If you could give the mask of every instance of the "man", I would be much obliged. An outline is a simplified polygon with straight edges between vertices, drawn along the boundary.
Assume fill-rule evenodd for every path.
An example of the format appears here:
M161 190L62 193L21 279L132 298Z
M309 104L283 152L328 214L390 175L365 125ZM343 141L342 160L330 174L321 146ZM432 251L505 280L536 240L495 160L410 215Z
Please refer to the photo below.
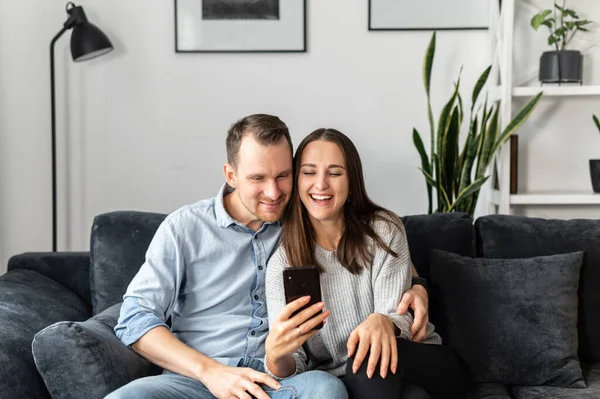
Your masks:
M248 116L233 124L228 133L226 142L228 162L224 167L226 182L216 197L186 206L170 214L160 226L148 249L145 262L128 287L115 331L121 341L152 362L166 370L162 375L138 379L112 393L108 398L149 398L156 397L245 399L253 396L258 399L317 398L347 399L347 393L340 381L324 372L294 376L278 382L264 373L264 345L268 330L264 282L267 260L277 246L280 232L280 219L292 193L292 143L287 126L277 117L259 114ZM415 334L418 338L422 330L416 323L426 321L427 296L422 286L406 293L398 309L405 311L410 307L415 311ZM171 317L171 328L165 323Z

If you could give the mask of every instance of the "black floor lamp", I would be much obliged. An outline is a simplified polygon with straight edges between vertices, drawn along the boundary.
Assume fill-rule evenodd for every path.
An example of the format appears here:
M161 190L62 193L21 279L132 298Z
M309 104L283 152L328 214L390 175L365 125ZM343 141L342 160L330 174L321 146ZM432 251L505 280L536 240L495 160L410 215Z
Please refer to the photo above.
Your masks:
M51 41L50 48L51 95L51 119L52 129L51 136L52 158L52 218L53 228L52 249L55 253L57 249L57 205L56 170L56 126L55 97L54 46L57 40L69 29L73 29L70 46L72 57L74 61L85 61L110 52L113 48L112 44L104 33L94 25L89 23L82 7L69 2L65 5L68 17L62 28Z

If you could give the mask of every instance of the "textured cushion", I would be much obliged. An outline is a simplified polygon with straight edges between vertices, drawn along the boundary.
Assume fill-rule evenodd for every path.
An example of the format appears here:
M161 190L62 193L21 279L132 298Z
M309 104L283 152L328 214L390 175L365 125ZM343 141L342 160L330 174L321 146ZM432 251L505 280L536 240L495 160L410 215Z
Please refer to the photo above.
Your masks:
M447 343L459 353L469 366L476 382L495 382L518 385L545 385L580 388L586 387L577 355L577 294L579 275L583 257L583 252L532 258L503 260L463 257L448 252L433 250L430 257L431 279L439 289L443 315L448 333Z
M430 215L417 215L403 216L402 220L406 230L412 261L420 276L429 280L429 251L434 248L467 256L474 256L475 250L473 220L467 213L438 213ZM440 322L439 311L440 304L436 294L436 288L432 285L432 290L429 300L429 317L442 339L446 338L445 326Z
M598 364L585 366L583 369L584 375L588 385L586 389L581 389L563 388L540 386L541 387L518 386L513 388L513 394L516 399L589 399L596 399L600 398L600 363Z
M512 399L512 396L510 390L506 385L498 383L480 383L474 385L470 390L468 394L468 399Z
M109 308L103 312L84 322L59 322L44 329L35 335L32 347L37 368L45 383L53 399L80 398L103 398L109 393L135 379L159 373L159 369L121 343L115 335L113 329L118 320L121 303Z
M477 233L480 256L490 258L519 258L579 251L586 251L586 256L582 265L579 291L579 356L582 361L593 363L600 362L600 288L600 229L600 220L575 219L571 220L553 220L501 215L493 215L477 219L475 225Z
M114 212L98 215L94 220L91 237L91 258L90 269L91 291L94 315L115 304L120 303L127 287L143 263L147 249L157 229L166 216L162 214L145 213L128 211L129 212Z
M63 319L84 320L90 316L92 310L79 297L62 285L34 271L22 269L17 269L0 276L0 395L1 399L24 398L36 399L49 397L45 386L36 369L31 351L31 343L34 336L38 331L51 324Z

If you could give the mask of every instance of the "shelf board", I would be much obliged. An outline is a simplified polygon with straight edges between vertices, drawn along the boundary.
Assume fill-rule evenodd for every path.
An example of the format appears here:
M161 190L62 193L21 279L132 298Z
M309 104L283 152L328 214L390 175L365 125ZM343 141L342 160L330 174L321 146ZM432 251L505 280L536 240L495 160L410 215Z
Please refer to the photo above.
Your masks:
M533 96L543 90L544 96L592 96L596 95L600 96L600 85L589 86L583 85L569 85L557 86L553 85L551 86L540 86L518 87L513 88L513 96L518 97L528 97Z
M509 200L511 205L589 205L600 204L600 194L596 194L588 192L584 193L541 193L519 194L511 194Z

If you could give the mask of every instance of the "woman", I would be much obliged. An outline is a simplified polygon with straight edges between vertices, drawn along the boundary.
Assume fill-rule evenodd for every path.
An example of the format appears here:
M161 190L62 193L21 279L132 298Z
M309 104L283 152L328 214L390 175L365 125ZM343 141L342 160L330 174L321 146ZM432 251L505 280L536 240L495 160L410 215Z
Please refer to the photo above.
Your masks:
M266 344L265 364L269 374L277 378L283 378L312 369L324 370L343 379L351 398L394 398L407 397L407 387L420 391L423 397L444 398L465 397L467 379L459 359L448 347L441 346L441 339L429 322L425 344L411 342L410 330L412 315L397 315L395 306L402 293L411 286L411 261L403 223L394 213L376 205L367 197L360 158L352 141L340 132L332 129L318 129L307 136L298 147L295 157L294 192L284 219L283 243L269 261L266 280L266 291L270 328ZM304 310L292 317L292 313L307 303L307 298L301 298L286 305L282 274L284 267L314 265L319 268L323 301ZM312 328L326 320L325 326L317 332Z

